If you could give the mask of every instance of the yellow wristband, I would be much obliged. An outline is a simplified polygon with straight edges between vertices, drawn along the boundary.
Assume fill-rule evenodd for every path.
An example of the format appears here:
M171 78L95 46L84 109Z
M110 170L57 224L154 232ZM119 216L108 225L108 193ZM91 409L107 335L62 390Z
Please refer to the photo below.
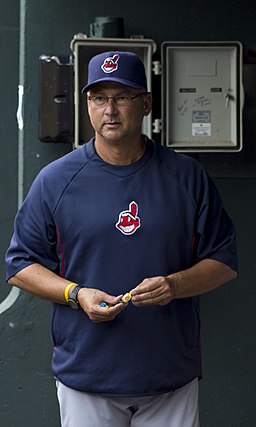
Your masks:
M68 302L69 292L70 288L77 285L75 284L77 283L72 282L68 284L65 288L64 293L64 297L66 301L67 302Z

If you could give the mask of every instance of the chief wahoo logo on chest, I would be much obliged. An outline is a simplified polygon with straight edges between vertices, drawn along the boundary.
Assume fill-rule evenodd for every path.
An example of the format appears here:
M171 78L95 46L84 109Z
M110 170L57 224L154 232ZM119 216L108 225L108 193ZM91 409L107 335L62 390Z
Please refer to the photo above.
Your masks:
M125 235L130 235L136 232L136 231L140 226L141 224L140 219L138 216L138 204L134 201L132 201L129 205L129 210L126 210L122 211L119 215L118 221L115 225L117 229L123 233Z

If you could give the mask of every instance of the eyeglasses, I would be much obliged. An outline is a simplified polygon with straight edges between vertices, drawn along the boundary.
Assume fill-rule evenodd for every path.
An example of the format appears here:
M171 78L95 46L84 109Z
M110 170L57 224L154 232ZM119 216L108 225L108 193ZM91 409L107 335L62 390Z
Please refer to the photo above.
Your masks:
M88 96L88 100L93 102L94 105L98 107L107 105L109 99L113 99L116 105L121 106L126 106L131 104L134 99L142 95L148 94L146 93L148 92L143 92L134 96L128 95L119 95L111 97L106 96L102 95L98 95Z

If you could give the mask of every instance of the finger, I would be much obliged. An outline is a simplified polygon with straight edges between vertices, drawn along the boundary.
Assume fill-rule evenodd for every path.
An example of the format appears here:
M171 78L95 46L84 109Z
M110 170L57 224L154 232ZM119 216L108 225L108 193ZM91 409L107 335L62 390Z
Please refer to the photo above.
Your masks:
M160 296L149 299L142 299L135 301L132 300L132 302L135 306L140 307L145 306L156 305L160 305L162 306L167 304L171 301L164 295L160 295Z
M120 314L127 304L122 303L118 303L113 306L107 306L103 307L101 306L97 309L98 313L98 317L99 317L106 320L113 320L116 316Z
M119 313L115 311L114 312L110 312L108 308L104 307L100 307L100 309L98 309L92 312L87 313L90 320L96 323L105 322L110 321L115 319L115 318Z
M133 289L129 292L134 296L140 294L149 293L147 292L153 291L158 288L161 287L161 283L158 277L154 277L156 278L147 278L145 279L138 285Z
M107 294L103 294L105 295L101 296L101 300L99 304L102 307L106 307L108 308L117 305L120 301L123 296L122 294L116 297L113 297Z
M137 294L137 293L132 294L132 302L152 300L154 300L158 298L164 297L166 293L166 289L162 286L160 286L152 290L146 290L144 291L146 292Z
M141 294L135 295L132 297L132 301L134 305L138 306L153 305L164 305L169 303L172 299L172 294L168 285L166 284L161 284L160 286L153 290Z

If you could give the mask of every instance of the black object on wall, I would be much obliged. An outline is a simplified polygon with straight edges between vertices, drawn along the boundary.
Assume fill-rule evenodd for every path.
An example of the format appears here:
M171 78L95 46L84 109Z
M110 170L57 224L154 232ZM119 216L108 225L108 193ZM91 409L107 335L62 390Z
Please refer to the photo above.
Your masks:
M38 127L39 139L44 142L72 142L73 138L73 130L74 124L73 113L73 101L74 97L73 78L73 68L72 57L68 55L52 56L41 55L39 59L40 69L39 107L39 125Z

